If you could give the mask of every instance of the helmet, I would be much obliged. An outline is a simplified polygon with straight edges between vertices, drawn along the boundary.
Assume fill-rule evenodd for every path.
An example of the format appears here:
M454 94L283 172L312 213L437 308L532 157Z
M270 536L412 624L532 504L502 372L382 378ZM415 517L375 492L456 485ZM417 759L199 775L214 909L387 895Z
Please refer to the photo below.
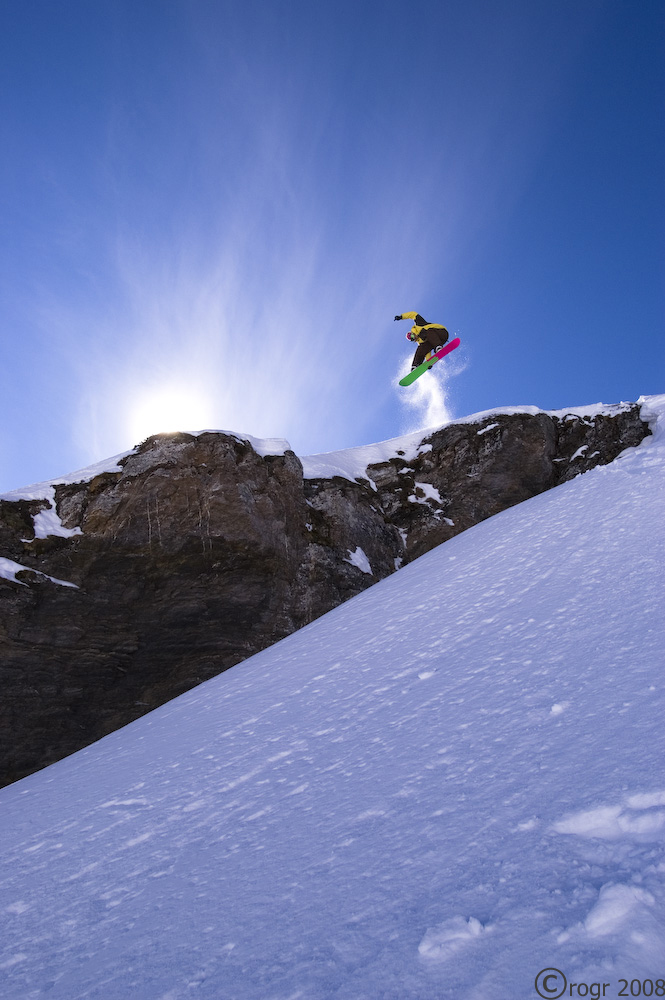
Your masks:
M412 340L411 328L406 333L406 339L410 341Z

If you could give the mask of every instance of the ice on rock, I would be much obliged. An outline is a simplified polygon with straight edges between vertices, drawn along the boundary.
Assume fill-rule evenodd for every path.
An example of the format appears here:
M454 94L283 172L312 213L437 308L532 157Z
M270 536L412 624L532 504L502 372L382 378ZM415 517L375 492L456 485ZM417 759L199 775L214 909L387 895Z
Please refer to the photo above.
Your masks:
M412 503L427 504L431 501L441 504L442 502L439 491L431 484L423 482L414 482L415 492L408 497L408 501Z
M373 575L371 565L365 553L359 545L354 552L348 551L348 557L345 561L356 567L366 574Z
M53 577L4 557L0 557L0 577L23 586L29 586L25 582L17 579L17 575L21 572L26 571L48 580L54 584L70 588L78 589L76 584Z
M82 534L81 526L76 526L73 528L66 528L63 524L56 510L54 498L50 508L41 511L35 515L33 519L35 538L43 539L49 536L55 536L67 538Z

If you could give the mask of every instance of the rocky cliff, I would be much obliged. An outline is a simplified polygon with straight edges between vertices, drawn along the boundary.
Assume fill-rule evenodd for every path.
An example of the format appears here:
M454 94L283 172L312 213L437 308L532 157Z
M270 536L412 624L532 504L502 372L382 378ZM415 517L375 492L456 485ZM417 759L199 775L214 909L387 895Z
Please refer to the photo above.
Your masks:
M624 448L635 446L650 432L637 403L553 413L535 410L492 412L364 449L300 460L285 443L269 446L222 431L154 436L106 468L0 497L0 784L13 781L86 745L298 629L430 549L493 514L615 458Z

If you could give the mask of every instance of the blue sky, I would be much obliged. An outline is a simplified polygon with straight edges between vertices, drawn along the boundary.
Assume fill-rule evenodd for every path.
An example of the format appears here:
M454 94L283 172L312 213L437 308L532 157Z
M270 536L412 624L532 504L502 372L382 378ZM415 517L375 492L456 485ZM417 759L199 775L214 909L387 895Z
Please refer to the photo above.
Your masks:
M348 447L494 406L532 404L546 408L627 399L663 390L665 178L665 10L661 2L609 0L383 0L213 0L32 0L0 7L0 181L2 196L0 307L2 434L0 441L0 491L52 477L128 449L152 431L212 427L287 439L300 455ZM462 346L409 392L395 384L412 353L394 314L415 309L462 337Z

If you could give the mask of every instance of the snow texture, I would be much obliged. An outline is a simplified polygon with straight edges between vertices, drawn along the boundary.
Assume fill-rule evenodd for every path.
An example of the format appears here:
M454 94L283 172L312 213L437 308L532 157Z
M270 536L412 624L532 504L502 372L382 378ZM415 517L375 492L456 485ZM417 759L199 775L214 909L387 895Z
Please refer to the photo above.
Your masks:
M0 500L14 501L23 500L39 500L43 499L52 500L54 496L54 487L58 485L68 485L92 481L96 476L106 473L121 473L122 467L117 463L135 452L131 450L54 480L34 484L11 491L0 495Z
M194 436L198 436L205 433L220 433L235 438L241 442L248 443L257 454L263 457L283 455L288 451L292 450L290 444L286 439L280 438L258 438L251 435L238 433L231 431L222 431L209 429L195 432L187 432Z
M296 1000L532 1000L536 973L551 966L564 971L570 983L612 983L605 996L617 997L621 978L654 981L665 977L665 798L664 737L665 395L641 401L656 434L616 460L497 515L452 539L297 633L98 743L0 792L0 832L5 870L0 881L0 968L2 1000Z
M352 554L349 550L349 557L345 561L355 566L364 573L370 575L374 575L368 558L362 548L358 546Z
M77 585L72 583L55 578L36 570L13 561L4 557L0 557L0 577L21 585L28 586L22 581L16 579L16 575L20 572L25 571L35 574L56 584L67 587L78 589Z
M51 536L56 536L68 538L83 533L79 526L70 529L64 526L56 510L55 491L55 486L45 486L43 499L48 500L50 506L40 511L33 517L34 533L34 538L41 539ZM27 539L23 541L32 541Z
M82 534L82 529L78 526L71 529L65 528L54 506L41 511L33 518L35 538L45 538L49 536L71 537L78 534Z
M374 444L302 458L304 478L344 478L353 482L359 479L369 480L367 472L368 466L389 461L391 458L400 457L407 461L414 460L421 451L431 450L431 445L421 449L421 442L428 432L420 430L403 436Z
M440 504L443 503L438 489L431 484L422 482L414 482L415 492L408 497L408 501L413 503L428 504L432 500Z

